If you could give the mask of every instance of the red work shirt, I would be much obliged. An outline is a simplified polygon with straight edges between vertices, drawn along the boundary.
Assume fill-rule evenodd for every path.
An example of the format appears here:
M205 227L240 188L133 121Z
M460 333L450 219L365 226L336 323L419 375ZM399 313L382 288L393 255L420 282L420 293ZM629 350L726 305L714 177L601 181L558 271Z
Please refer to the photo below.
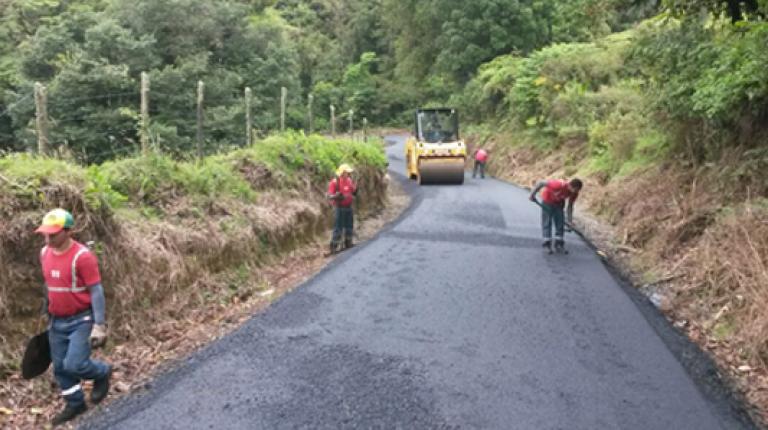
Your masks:
M40 259L44 277L48 292L48 312L55 317L68 317L87 310L91 307L91 300L89 287L99 284L101 280L96 256L83 244L73 241L72 247L63 254L58 255L49 247L44 247L41 252Z
M345 197L341 200L331 200L331 205L342 207L350 207L354 199L354 193L356 189L356 186L350 177L345 178L341 177L337 177L330 181L328 189L328 194L333 195L339 192Z
M488 156L487 152L483 149L479 149L476 153L475 155L475 159L480 162L486 162L488 157Z
M541 194L543 202L552 205L562 204L566 200L570 198L572 204L578 198L578 192L571 192L571 191L568 185L568 181L562 180L548 180Z

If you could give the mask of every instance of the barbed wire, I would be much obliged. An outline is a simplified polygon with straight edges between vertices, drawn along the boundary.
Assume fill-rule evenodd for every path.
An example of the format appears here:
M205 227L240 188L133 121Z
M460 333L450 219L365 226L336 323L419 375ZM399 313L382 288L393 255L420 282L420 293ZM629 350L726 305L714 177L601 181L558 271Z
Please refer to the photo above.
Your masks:
M107 135L112 134L122 134L127 132L131 132L138 133L138 130L134 127L123 127L121 128L107 128L99 131L95 134ZM65 138L70 135L70 133L59 131L54 131L54 136L57 140L61 139L61 136L64 136Z
M73 98L65 98L66 101L71 102L104 99L114 97L119 97L123 96L132 95L138 97L141 95L137 92L123 92L121 93L109 93L96 96L92 96Z
M103 156L109 155L113 155L121 153L134 151L137 155L140 151L140 148L132 146L127 146L125 147L112 149L93 154L94 153L85 153L84 155L86 159L90 159L99 158Z
M103 116L103 114L108 112L100 111L94 111L94 112L82 114L83 113L74 113L70 115L61 115L63 116L49 114L48 121L50 123L58 123L72 121L78 121L91 119L93 120L106 119L112 121L119 119L134 120L134 119L128 116L112 117L112 115L108 116Z
M124 91L74 97L54 93L48 95L47 123L51 146L65 149L82 162L89 163L136 150L141 132L139 114L141 98L141 91ZM176 139L194 139L194 93L183 91L171 94L153 90L149 95L149 116L155 123L177 129L176 136L167 136L172 145L166 150L177 151ZM218 103L210 98L206 100L206 110L239 107L244 100L239 90L218 95ZM229 132L230 125L239 124L240 120L218 115L206 116L206 130ZM16 106L32 98L34 93L23 96L9 105L0 115L6 115ZM252 100L251 110L259 110L268 104L257 97ZM127 144L127 146L92 153L103 144L107 146ZM20 123L35 117L34 112L29 114L25 105L23 117L17 118ZM347 122L339 121L339 129L342 134ZM339 119L347 117L349 112L340 112ZM81 137L88 141L87 148L79 141ZM276 122L277 113L269 115L274 118L269 123ZM253 118L254 126L258 127L259 119ZM31 123L26 126L34 135ZM206 134L206 143L211 138L212 134ZM160 146L158 137L158 142L151 146ZM107 99L113 99L106 102L98 102ZM187 106L192 108L186 113Z
M106 99L127 96L131 96L140 97L140 93L136 92L123 92L119 93L111 93L93 96L70 98L65 98L64 101L72 103L77 102ZM32 95L27 95L22 98L9 105L0 115L1 116L8 114L12 108L32 97ZM52 102L49 106L48 111L53 111L67 108L67 106L62 104L64 102ZM150 104L150 114L162 114L162 111L158 110L156 106L159 103L164 103L160 101ZM150 95L150 100L154 99L158 99L162 100L170 95L154 92ZM59 121L63 118L61 117L53 117ZM77 118L74 116L69 117L63 117L66 118ZM189 96L194 99L194 94ZM87 116L82 116L79 118L84 118ZM129 106L120 106L123 107L131 107ZM174 96L178 96L178 94L174 94ZM52 117L54 115L48 115Z
M28 94L22 98L12 103L1 113L0 112L0 117L4 116L10 112L15 106L32 97L32 95Z

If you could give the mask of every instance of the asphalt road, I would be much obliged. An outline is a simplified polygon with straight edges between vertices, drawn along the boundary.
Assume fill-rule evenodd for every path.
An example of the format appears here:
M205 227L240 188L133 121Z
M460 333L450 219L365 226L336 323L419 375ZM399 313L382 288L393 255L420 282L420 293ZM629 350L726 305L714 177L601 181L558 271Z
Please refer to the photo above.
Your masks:
M619 282L577 235L567 236L570 255L546 255L540 246L539 209L527 200L527 191L493 179L468 179L463 186L407 186L414 203L400 219L369 242L344 253L318 275L253 318L240 329L190 357L173 370L158 377L146 392L121 399L80 425L86 429L312 429L371 428L424 429L441 428L526 429L711 429L752 427L721 387L712 385L713 370L694 348L675 337L665 321ZM403 178L402 138L389 150L392 174Z

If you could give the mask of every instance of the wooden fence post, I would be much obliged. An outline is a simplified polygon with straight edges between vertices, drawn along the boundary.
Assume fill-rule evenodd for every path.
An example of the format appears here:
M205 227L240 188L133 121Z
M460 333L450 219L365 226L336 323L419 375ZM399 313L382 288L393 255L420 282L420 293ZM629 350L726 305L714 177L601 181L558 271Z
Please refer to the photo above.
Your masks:
M353 127L354 123L353 120L354 116L354 112L351 108L348 113L349 117L349 133L351 138L354 138L354 131Z
M142 71L141 76L140 101L140 138L142 155L147 156L149 149L149 87L150 85L148 73Z
M203 81L198 81L197 92L197 155L199 159L202 159L203 153L203 119L204 121L203 113L204 91L204 85Z
M252 114L251 110L252 96L252 91L250 87L246 87L244 95L245 97L245 108L246 130L246 146L253 144L252 135Z
M309 93L308 98L308 134L312 134L313 132L313 95Z
M331 125L331 131L332 137L336 138L336 124L335 113L335 109L334 105L330 105Z
M38 153L41 155L48 155L49 151L48 121L47 112L47 94L46 87L37 81L34 86L34 95L36 110L36 126L38 142Z
M287 91L287 87L281 87L280 112L280 130L282 133L285 129L285 119L286 107Z

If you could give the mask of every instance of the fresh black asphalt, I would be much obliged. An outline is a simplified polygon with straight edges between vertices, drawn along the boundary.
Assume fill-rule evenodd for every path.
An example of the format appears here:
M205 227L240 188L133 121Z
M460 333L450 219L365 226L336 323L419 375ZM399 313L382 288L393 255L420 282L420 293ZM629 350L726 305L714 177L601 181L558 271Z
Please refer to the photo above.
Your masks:
M463 186L406 186L414 201L402 217L372 240L339 256L322 272L256 315L237 331L194 354L149 384L146 390L115 402L81 423L83 429L531 429L735 429L753 427L720 383L710 361L673 331L662 317L607 269L589 245L573 234L567 237L570 255L547 255L540 249L539 209L527 200L527 191L493 179L472 179L469 174ZM392 176L404 181L402 137L392 137L398 142L388 148Z

